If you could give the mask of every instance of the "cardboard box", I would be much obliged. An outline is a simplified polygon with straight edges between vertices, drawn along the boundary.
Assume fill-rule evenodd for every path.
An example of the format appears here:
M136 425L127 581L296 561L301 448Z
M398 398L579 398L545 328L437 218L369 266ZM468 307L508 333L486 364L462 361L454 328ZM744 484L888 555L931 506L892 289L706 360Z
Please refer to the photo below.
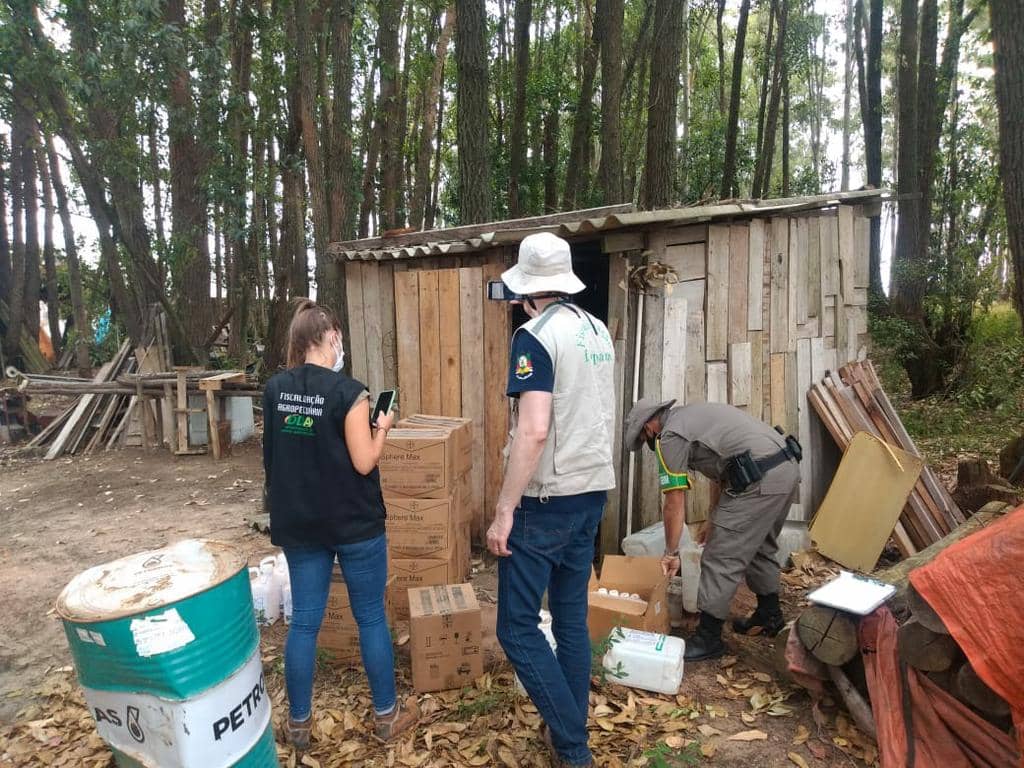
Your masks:
M353 614L346 584L343 579L339 566L335 565L332 575L326 610L317 641L317 647L327 653L332 661L347 662L361 660L358 627ZM388 587L385 591L385 613L390 623L393 619L393 586L390 579Z
M670 579L662 573L660 558L606 555L603 561L600 579L592 572L588 597L588 629L592 640L602 640L617 626L665 634L671 629L667 598L667 590ZM597 590L602 587L638 594L644 603L597 594Z
M409 558L432 557L441 558L457 547L457 535L460 513L457 495L442 499L424 499L385 495L384 500L387 513L386 524L389 551L396 557Z
M442 416L423 414L414 414L401 420L394 426L398 428L421 429L443 429L450 432L455 443L456 465L456 474L461 476L469 472L472 468L474 461L473 436L473 423L471 418Z
M471 584L458 584L409 589L412 676L414 689L421 693L460 688L470 684L483 674L483 658L481 650L481 612Z
M453 548L445 556L437 558L393 558L390 564L391 584L391 596L394 616L399 619L409 619L408 590L421 587L426 587L458 583L462 581L458 559L459 553Z
M424 429L394 428L388 435L379 464L381 486L386 495L426 498L446 498L454 494L460 474L457 469L455 440L451 431L444 429Z

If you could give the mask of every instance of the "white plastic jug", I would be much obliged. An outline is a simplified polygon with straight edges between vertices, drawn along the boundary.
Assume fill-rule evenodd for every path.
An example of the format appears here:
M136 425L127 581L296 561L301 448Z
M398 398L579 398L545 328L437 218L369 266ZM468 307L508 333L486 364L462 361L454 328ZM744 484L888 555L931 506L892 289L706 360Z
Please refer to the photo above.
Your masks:
M603 659L603 667L610 672L617 673L621 672L624 676L612 675L609 679L619 684L659 693L673 695L677 693L683 677L685 642L680 638L632 629L621 629L612 632L612 644Z
M267 619L269 624L273 624L281 615L282 603L282 583L278 576L277 567L277 558L273 556L268 556L261 559L259 568L261 576L267 583L267 596L268 606Z
M553 652L556 650L557 644L554 637L552 629L552 616L548 611L541 609L539 616L539 626ZM514 676L516 689L520 695L528 695L520 680L517 673Z
M281 615L286 617L286 621L290 621L290 605L286 615L285 608L285 592L289 592L289 603L290 601L290 574L284 554L281 553L276 556L274 568L274 577L280 587L281 597Z
M291 623L293 609L291 587L290 582L286 582L282 587L282 615L286 625Z
M678 595L682 594L682 608L689 613L697 612L697 598L700 576L700 560L704 547L695 543L688 526L684 525L679 542L680 570L678 577L671 582L669 591L671 604L679 600ZM660 522L625 537L622 542L623 551L627 556L650 557L661 557L665 550L664 522Z
M280 589L273 577L272 569L265 570L261 568L250 568L250 581L255 615L258 623L262 625L272 625L280 617L281 605Z

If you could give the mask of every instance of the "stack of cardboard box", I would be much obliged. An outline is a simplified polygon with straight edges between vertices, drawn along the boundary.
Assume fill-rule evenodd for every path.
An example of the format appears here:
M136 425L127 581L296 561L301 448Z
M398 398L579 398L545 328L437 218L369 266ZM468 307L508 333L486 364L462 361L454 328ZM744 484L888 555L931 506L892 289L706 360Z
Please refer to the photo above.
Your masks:
M402 419L389 434L379 466L386 510L392 584L391 595L396 618L409 618L408 589L461 583L468 578L470 555L470 524L472 517L469 476L473 463L472 420L464 418L418 415Z

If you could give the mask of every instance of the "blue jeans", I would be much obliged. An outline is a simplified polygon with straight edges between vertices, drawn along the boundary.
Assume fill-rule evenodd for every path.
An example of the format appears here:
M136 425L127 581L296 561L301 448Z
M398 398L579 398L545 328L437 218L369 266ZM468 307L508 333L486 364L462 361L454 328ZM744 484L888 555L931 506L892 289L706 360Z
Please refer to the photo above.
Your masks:
M606 491L551 498L545 503L534 497L522 497L507 544L512 554L499 560L498 571L499 580L497 636L508 658L549 729L558 755L572 764L584 764L591 760L587 729L591 667L591 648L587 624L587 592L594 555L594 541L607 497ZM542 599L546 588L557 652L553 653L538 626Z
M384 602L387 574L387 544L385 535L373 539L338 546L333 549L318 547L285 547L292 592L293 614L285 649L285 676L291 716L294 720L304 720L310 716L317 638L325 612L335 558L339 561L345 580L353 613L358 626L362 660L367 675L376 714L390 713L396 702L396 692L392 640L386 620Z

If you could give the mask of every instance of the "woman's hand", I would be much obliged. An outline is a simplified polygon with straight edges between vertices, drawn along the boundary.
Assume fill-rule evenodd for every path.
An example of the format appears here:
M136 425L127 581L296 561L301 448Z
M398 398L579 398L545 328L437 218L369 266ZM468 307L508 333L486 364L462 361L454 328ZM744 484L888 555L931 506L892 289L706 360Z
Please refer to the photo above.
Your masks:
M396 417L394 411L388 411L390 412L380 414L377 418L375 426L378 430L382 430L386 433L392 429Z

